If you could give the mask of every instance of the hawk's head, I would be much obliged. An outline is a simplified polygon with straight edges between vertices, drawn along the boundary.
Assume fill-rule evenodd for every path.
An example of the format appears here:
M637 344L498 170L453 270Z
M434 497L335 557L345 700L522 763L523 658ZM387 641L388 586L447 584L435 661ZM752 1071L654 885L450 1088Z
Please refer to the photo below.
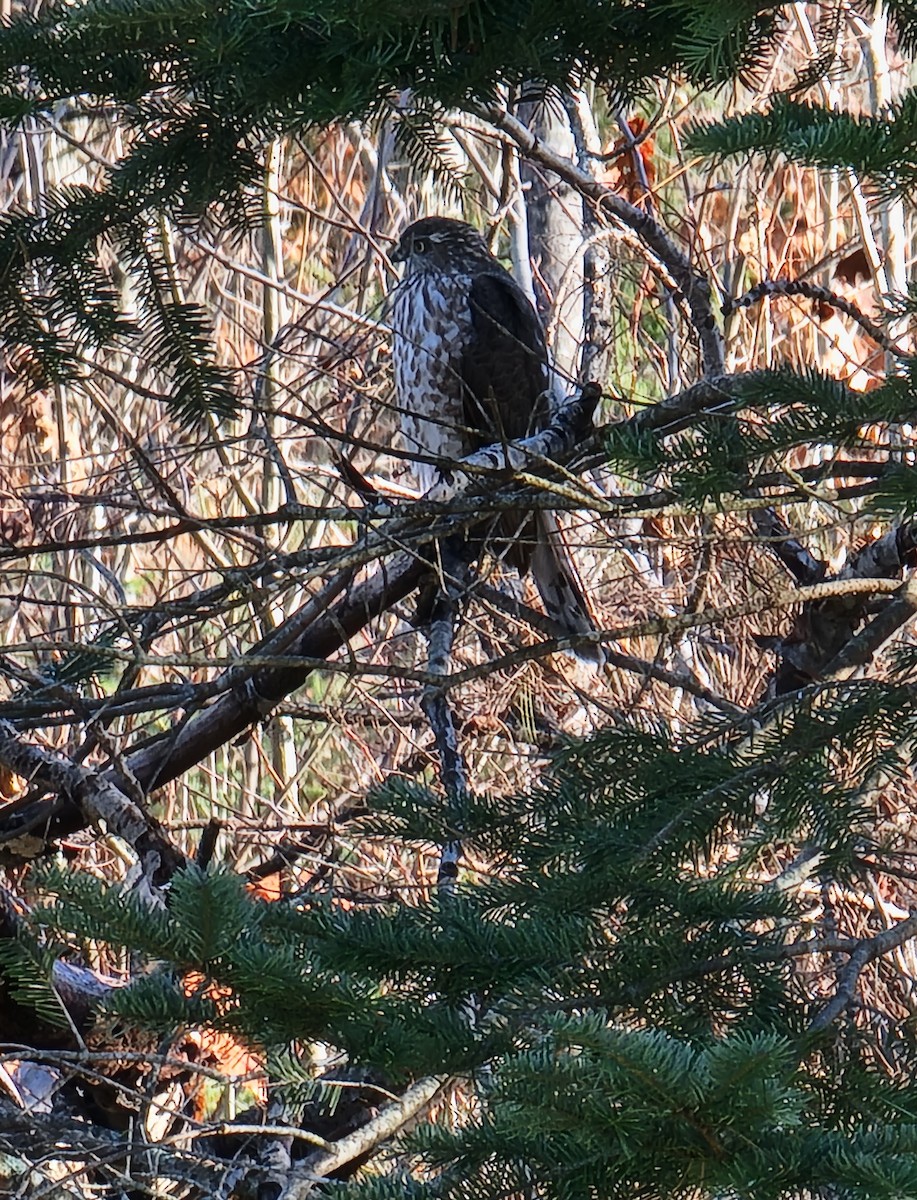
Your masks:
M482 237L475 228L464 222L447 218L433 216L416 221L405 230L390 257L393 262L404 262L406 266L405 274L471 272L484 265L492 266L494 261Z

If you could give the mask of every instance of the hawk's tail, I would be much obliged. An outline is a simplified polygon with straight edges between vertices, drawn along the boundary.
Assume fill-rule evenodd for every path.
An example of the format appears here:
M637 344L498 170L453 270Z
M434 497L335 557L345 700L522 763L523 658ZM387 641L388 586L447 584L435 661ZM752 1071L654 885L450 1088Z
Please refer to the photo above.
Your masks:
M572 636L595 632L598 628L564 540L563 532L554 513L542 510L534 514L536 529L530 565L531 572L548 617L556 624L558 636ZM600 645L594 644L577 647L575 652L582 660L601 666L605 660Z

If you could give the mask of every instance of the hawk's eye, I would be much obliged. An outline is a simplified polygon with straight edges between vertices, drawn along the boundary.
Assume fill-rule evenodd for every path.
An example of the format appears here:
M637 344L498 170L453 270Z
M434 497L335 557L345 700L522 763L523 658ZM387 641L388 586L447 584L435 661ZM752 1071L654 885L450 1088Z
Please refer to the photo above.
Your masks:
M429 252L431 244L428 238L416 238L413 242L413 251L417 254L423 255Z

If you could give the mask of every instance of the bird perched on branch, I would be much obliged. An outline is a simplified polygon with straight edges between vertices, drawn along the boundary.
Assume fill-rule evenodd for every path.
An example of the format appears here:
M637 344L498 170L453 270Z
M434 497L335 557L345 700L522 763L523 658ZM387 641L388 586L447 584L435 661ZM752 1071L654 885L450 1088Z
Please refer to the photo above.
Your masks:
M549 418L549 374L547 349L540 321L529 299L488 249L479 232L462 221L428 216L406 228L390 258L405 265L404 277L391 304L396 395L407 450L416 456L415 473L424 491L436 483L450 464L487 445L522 438L543 429ZM559 637L594 632L595 626L553 512L542 511L503 514L493 523L494 547L523 574L530 570L549 618L554 622Z

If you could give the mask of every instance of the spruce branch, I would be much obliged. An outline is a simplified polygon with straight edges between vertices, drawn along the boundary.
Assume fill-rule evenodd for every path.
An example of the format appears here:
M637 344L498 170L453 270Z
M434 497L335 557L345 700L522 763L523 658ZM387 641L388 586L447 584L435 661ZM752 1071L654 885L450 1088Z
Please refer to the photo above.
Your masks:
M687 144L695 152L725 155L778 152L793 161L825 169L845 167L872 178L883 197L895 197L912 190L917 183L917 147L914 136L914 117L917 112L917 90L910 88L894 104L875 115L836 110L779 96L772 101L769 111L748 113L716 122L697 122L689 133Z

